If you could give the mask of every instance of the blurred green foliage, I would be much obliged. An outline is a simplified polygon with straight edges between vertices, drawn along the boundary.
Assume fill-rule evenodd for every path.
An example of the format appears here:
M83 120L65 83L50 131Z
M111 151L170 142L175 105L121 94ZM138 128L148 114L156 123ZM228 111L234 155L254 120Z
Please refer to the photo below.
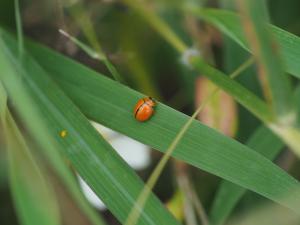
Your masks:
M195 80L199 74L182 66L181 60L176 52L143 20L134 12L119 1L104 1L90 0L84 2L83 6L92 20L98 39L108 57L123 76L130 87L164 101L172 107L187 114L191 114L194 110ZM58 33L58 28L65 28L79 39L88 42L70 15L68 7L62 9L53 1L27 0L21 2L22 21L24 26L24 33L35 40L43 43L91 67L104 74L108 74L107 69L97 61L92 59ZM205 28L200 35L209 36L213 56L211 60L222 70L229 74L250 56L242 49L235 43L214 30L211 35L207 35ZM152 7L189 46L197 45L202 41L192 36L187 28L186 15L181 9L183 0L157 0L150 2ZM297 35L300 35L300 0L270 0L268 5L272 23ZM11 224L17 224L12 203L9 194L4 160L0 148L0 209L0 225ZM218 178L199 170L192 170L192 175L195 179L195 185L199 195L206 209L208 210L214 197L214 192L218 187ZM258 120L243 107L239 107L239 128L235 138L244 143L259 124ZM0 24L15 31L14 6L12 0L0 0ZM255 74L255 65L244 72L237 78L238 82L261 97L262 92ZM243 199L237 208L242 212L257 205L269 201L249 192ZM168 179L172 180L172 171L170 168L163 176L162 180L154 191L164 200L168 199L173 193L166 193L173 189L173 184L167 186L162 182ZM232 1L191 1L185 0L191 4L220 7L233 10ZM299 172L294 169L294 175L300 177ZM197 22L198 26L203 26L202 22ZM58 16L61 12L65 17ZM298 84L298 80L294 85Z

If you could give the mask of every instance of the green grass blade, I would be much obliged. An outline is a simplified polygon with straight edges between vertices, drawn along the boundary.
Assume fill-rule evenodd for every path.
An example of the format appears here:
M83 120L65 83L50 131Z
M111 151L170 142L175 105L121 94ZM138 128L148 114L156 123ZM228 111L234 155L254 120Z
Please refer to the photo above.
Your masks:
M274 36L272 36L267 26L268 16L265 1L259 0L248 0L242 1L236 0L238 6L239 6L242 22L247 39L253 53L256 58L259 67L258 71L262 87L266 98L269 102L279 118L278 119L282 121L284 125L292 125L294 121L285 121L290 119L290 117L295 118L295 114L293 106L293 100L290 81L288 76L285 75L282 68L280 56L280 50L277 45L277 42Z
M171 108L159 103L156 110L156 114L146 123L140 123L135 120L132 114L132 109L138 99L144 95L111 80L73 61L39 45L30 44L31 51L39 62L51 75L70 97L90 119L97 121L104 125L142 142L152 147L161 151L165 151L179 130L189 117ZM298 182L276 166L271 162L247 147L203 125L199 121L194 121L185 136L175 150L173 156L190 164L228 180L243 187L251 190L269 198L297 211L300 198L296 193L293 197L294 202L281 198L286 194L294 190L300 188Z
M18 128L10 113L7 113L6 134L8 157L9 164L10 186L19 220L22 225L31 225L37 223L47 225L57 225L61 224L58 204L50 185L46 180L41 171L41 169L36 162Z
M151 11L151 7L147 7L147 3L143 2L140 2L136 0L122 0L124 3L134 10L143 18L159 33L175 48L181 53L182 53L188 48L184 42L178 37L176 33L175 34L171 28L154 13Z
M59 32L71 41L87 54L89 56L94 59L100 60L100 61L104 59L105 57L103 52L97 53L99 52L97 52L89 46L79 40L65 31L61 29L60 28Z
M272 225L298 225L299 223L300 217L290 211L283 208L278 205L276 205L269 203L265 203L263 204L258 204L249 210L245 213L241 213L241 214L234 217L228 221L228 224L233 225L251 225L255 224Z
M103 62L114 78L116 80L122 83L124 83L124 82L117 70L114 66L108 59L105 54L101 51L100 47L97 48L99 48L98 52L76 38L64 31L65 30L60 29L59 32L63 35L68 38L82 50L92 58L101 61L99 62Z
M66 36L70 38L73 42L81 48L88 54L93 57L93 56L97 58L98 60L102 61L109 71L114 78L116 80L122 83L124 83L123 79L114 65L112 64L103 51L99 41L91 19L86 10L83 6L82 2L78 2L78 4L76 4L69 8L68 9L74 20L80 28L90 44L94 49L91 48L85 44L76 39L77 38L71 37L68 33ZM65 36L66 32L64 32Z
M236 101L237 101L251 112L258 118L262 120L263 122L268 123L272 121L273 117L270 111L265 103L258 97L237 82L233 80L225 74L204 62L201 58L197 57L191 58L191 63L195 68L199 70L212 81L218 86L234 97Z
M223 181L221 184L219 189L215 197L211 210L210 215L210 219L211 225L218 225L223 224L230 214L239 200L244 195L247 190L228 181ZM273 160L278 154L284 145L281 140L280 140L265 127L259 127L254 133L248 140L247 145L267 158Z
M49 140L43 136L43 132L39 132L42 130L40 126L36 126L36 122L35 123L31 122L33 126L32 130L35 130L36 135L43 144L41 149L46 150L45 153L52 164L54 168L61 178L61 179L70 192L74 199L82 210L88 217L93 224L98 225L103 225L104 223L96 212L89 204L83 195L80 189L76 179L66 164L64 159L63 159L58 151L58 148L53 145L52 138L49 142ZM24 110L29 110L28 114L32 114L31 120L38 121L39 116L31 113L30 107L32 106L31 102L26 101L26 97L19 101L21 101L27 109ZM8 74L12 72L12 70L5 70L5 67L2 67L3 71ZM17 89L18 85L17 87L12 80L12 88ZM40 124L44 122L40 120ZM0 62L4 64L4 61Z
M36 103L43 114L44 122L48 124L48 128L51 135L61 147L63 145L63 152L72 163L73 166L118 219L123 223L133 205L137 196L143 188L143 183L134 172L120 157L114 150L99 134L92 126L89 122L48 76L42 68L28 55L24 58L24 67L26 64L26 70L22 75L27 89L33 97ZM146 204L145 211L142 212L139 224L179 224L167 210L166 210L155 196L151 195ZM9 82L11 78L9 75L0 77L5 81L12 96L14 96L14 84ZM9 46L16 52L16 43L12 40L6 39ZM61 130L65 130L68 132L66 137L62 138L58 135ZM13 57L3 45L1 46L8 58ZM31 130L33 136L37 136L39 131ZM14 63L14 67L19 67L18 63L11 59ZM0 55L0 62L6 59ZM15 104L19 103L15 97Z
M20 7L19 0L14 0L15 16L16 25L17 29L18 39L18 44L19 56L22 56L24 51L24 40L23 36L22 23L20 11Z
M76 178L64 161L66 160L62 158L57 146L55 148L53 145L53 140L45 139L41 131L41 127L34 126L33 130L37 131L37 135L43 143L43 147L41 149L45 150L44 154L45 153L52 164L54 168L60 177L65 186L70 192L73 198L80 208L94 225L101 225L105 224L101 219L99 215L91 206L83 195L80 189ZM26 99L22 99L21 102L23 102L26 107L30 108L31 104L26 101ZM32 121L38 121L38 115L32 114ZM9 70L5 73L10 73L11 71ZM40 124L44 122L40 120ZM35 123L30 123L33 124Z
M0 82L0 190L2 186L7 183L8 172L7 169L7 155L5 150L6 150L5 131L6 118L7 108L7 95L4 87L2 84L1 79Z
M255 105L249 105L248 101L243 102L243 98L247 98L248 96L244 96L244 91L240 96L235 93L230 93L234 90L225 90L229 93L240 103L244 106L258 118L266 123L269 128L274 132L300 157L300 130L295 127L296 118L296 114L292 105L294 99L290 95L290 88L287 80L282 77L277 78L282 81L282 84L278 81L276 76L272 78L276 81L272 81L272 89L275 90L276 88L276 95L280 95L280 91L286 90L286 92L279 102L285 104L284 98L287 102L286 108L282 105L278 103L273 107L277 109L276 110L277 114L282 114L277 119L274 115L270 122L265 120L265 114L262 114L264 110L260 110L255 109ZM222 77L222 72L218 71L218 70L211 67L201 60L195 57L198 62L194 65L207 76L211 79L215 79L215 83L219 85L222 89L229 88L224 85L231 85L237 87L237 86ZM268 67L272 67L272 62L268 62ZM201 13L201 11L196 10L197 13ZM283 88L278 89L281 84ZM250 103L253 102L253 98ZM260 109L261 106L257 107Z
M199 9L193 8L192 13L197 16L211 24L215 26L220 30L231 38L235 41L242 47L248 51L250 51L243 30L240 20L240 17L236 14L232 12L224 10L216 9ZM299 55L300 47L300 38L293 34L272 25L268 25L271 32L277 40L282 54L281 56L284 65L285 71L293 75L298 78L300 78L300 59Z
M296 103L298 104L296 104L298 115L297 119L298 117L297 125L300 126L300 86L298 85L295 91L295 95Z
M3 87L1 80L0 82L0 122L1 120L2 124L4 124L5 116L7 109L7 96L4 86Z

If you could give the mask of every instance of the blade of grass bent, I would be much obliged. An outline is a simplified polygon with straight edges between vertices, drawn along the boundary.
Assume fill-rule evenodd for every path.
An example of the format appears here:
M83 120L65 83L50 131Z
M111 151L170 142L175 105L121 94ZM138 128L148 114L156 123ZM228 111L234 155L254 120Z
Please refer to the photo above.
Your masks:
M14 0L15 16L16 25L17 29L18 39L18 46L19 56L21 57L23 55L24 49L24 45L22 25L20 10L20 5L19 0Z
M223 181L221 184L213 203L210 214L212 225L219 225L224 223L232 211L239 200L244 194L246 190L227 181ZM283 143L265 128L261 127L254 133L248 141L247 145L248 145L266 157L272 160L276 157L278 153L283 146ZM298 87L295 92L295 97L300 103L300 88ZM297 111L300 112L300 110Z
M297 124L300 128L300 86L299 84L295 90L295 97L297 104L296 104L298 115L298 122L297 120L298 124Z
M104 63L107 68L110 72L116 81L118 81L122 83L125 83L116 69L103 52L97 52L90 47L79 40L65 31L61 29L59 29L59 32L63 35L68 38L82 50L88 55L92 58Z
M240 18L237 14L230 11L217 9L200 9L194 8L188 10L196 16L202 19L216 27L221 31L231 38L243 48L248 51L250 51L243 30L240 20ZM300 78L300 60L299 56L300 46L300 38L295 35L277 27L273 25L268 25L268 28L272 34L277 39L281 53L281 57L283 61L283 65L285 69L285 71L293 75L298 78Z
M87 202L80 190L78 184L73 175L58 151L58 147L54 144L52 139L45 132L46 128L42 126L43 122L40 117L40 115L36 112L35 107L32 102L28 98L28 94L23 91L23 86L19 79L15 79L14 77L20 77L14 74L18 72L12 68L8 60L8 58L3 58L0 62L2 71L4 74L0 74L1 79L2 81L6 80L6 81L6 85L8 81L14 94L13 98L10 94L10 101L17 99L19 103L16 108L20 110L30 122L28 126L35 132L36 132L34 136L38 139L45 151L45 153L48 159L60 176L62 180L74 198L77 202L79 206L86 214L89 218L92 223L98 225L102 225L104 224L99 217ZM3 76L6 74L7 79Z
M5 129L7 108L7 95L4 87L2 84L1 79L0 82L0 190L2 186L7 183L8 172L7 169L7 161L6 146L7 144L5 140Z
M187 48L186 44L171 30L169 26L156 15L152 12L150 8L144 5L145 2L141 2L136 0L122 0L124 3L136 11L143 18L159 33L180 52L183 53Z
M61 224L58 204L50 185L46 180L42 173L42 172L25 142L10 113L8 111L7 116L6 131L8 158L9 164L10 186L20 223L24 225L29 225L36 224L37 220L40 224L51 225L57 225Z
M174 138L178 131L189 118L183 114L160 103L157 106L155 115L146 123L139 123L133 118L132 109L138 99L142 97L143 95L125 86L115 82L73 61L39 45L30 44L31 51L39 62L89 118L120 132L152 147L161 151L165 150ZM190 129L175 150L173 156L190 164L221 177L289 207L297 211L297 205L300 200L295 194L293 203L282 199L282 195L299 188L298 182L292 178L268 160L239 143L203 125L197 121L193 121Z
M211 225L220 225L224 223L238 202L247 190L232 183L228 181L223 181L220 186L216 195L214 199L210 213L210 219ZM255 131L249 139L246 144L254 150L258 152L267 158L273 160L278 154L284 146L283 142L270 132L270 130L265 127L260 127Z
M2 84L1 79L0 81L0 122L1 120L2 124L4 124L5 116L7 109L7 95L5 90Z
M267 12L266 1L256 0L246 0L244 1L236 0L238 7L239 5L242 20L248 40L254 55L257 59L259 67L259 74L261 78L263 87L265 86L270 88L271 98L271 105L276 115L276 121L268 126L281 137L294 152L300 156L300 129L295 128L296 118L297 115L295 110L293 97L289 77L284 74L281 67L280 50L278 47L274 36L272 37L266 27Z
M27 54L24 63L26 66L26 76L24 76L28 90L38 106L39 105L49 129L50 133L60 145L64 147L64 153L81 176L92 188L117 218L122 222L125 220L130 209L133 205L137 195L141 190L143 186L142 182L134 172L120 157L113 149L98 133L81 113L56 85L48 77L41 67ZM141 216L140 224L179 224L166 210L154 195L151 195ZM59 137L60 130L65 130L69 133L64 137ZM12 48L14 48L13 42L10 42Z
M103 51L99 41L98 40L92 21L86 10L83 7L82 3L80 2L79 2L73 6L68 8L68 9L74 20L83 32L83 33L89 42L93 49L90 48L81 42L80 42L73 37L69 36L71 35L66 36L72 39L71 40L81 48L83 48L87 53L91 53L93 50L98 55L97 59L103 62L115 80L120 81L118 82L124 83L124 81L118 71L110 61L107 57L105 53ZM87 51L88 47L91 51Z
M289 77L285 75L282 69L280 55L280 50L277 46L277 42L274 36L272 36L267 27L268 18L265 1L259 0L246 0L244 1L236 0L237 5L239 6L242 22L247 39L253 53L257 61L259 68L258 72L263 89L265 93L265 96L278 116L278 119L285 123L292 123L290 121L286 121L287 117L296 116L293 108L291 85L289 81ZM292 124L285 124L290 125Z
M246 108L265 123L270 123L273 119L273 115L270 111L267 105L258 97L237 82L228 77L227 75L204 62L200 57L190 57L190 61L194 68L200 71L213 82L218 86L235 98L236 101Z
M196 68L203 72L205 75L221 87L234 97L236 101L240 103L261 120L275 133L300 157L300 129L294 126L296 115L295 117L295 112L291 112L291 113L284 116L278 120L274 120L277 118L270 111L266 104L245 88L236 82L227 77L225 74L204 62L203 60L198 57L191 58L191 62L194 66Z

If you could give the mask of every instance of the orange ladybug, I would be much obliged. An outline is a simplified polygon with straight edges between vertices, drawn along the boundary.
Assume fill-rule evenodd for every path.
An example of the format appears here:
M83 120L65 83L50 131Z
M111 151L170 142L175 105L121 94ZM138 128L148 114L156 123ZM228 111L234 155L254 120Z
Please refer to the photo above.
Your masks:
M145 97L147 98L143 98L138 101L134 108L134 115L135 119L141 122L146 121L150 119L154 112L154 107L156 106L156 102L153 98L149 97Z

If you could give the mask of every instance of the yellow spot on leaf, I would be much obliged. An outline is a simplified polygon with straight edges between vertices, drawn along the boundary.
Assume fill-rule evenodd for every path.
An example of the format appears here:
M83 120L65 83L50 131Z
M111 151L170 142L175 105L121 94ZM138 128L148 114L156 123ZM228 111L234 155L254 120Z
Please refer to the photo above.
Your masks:
M62 130L62 132L61 130L59 134L61 138L62 138L66 137L67 133L67 131L66 130Z

